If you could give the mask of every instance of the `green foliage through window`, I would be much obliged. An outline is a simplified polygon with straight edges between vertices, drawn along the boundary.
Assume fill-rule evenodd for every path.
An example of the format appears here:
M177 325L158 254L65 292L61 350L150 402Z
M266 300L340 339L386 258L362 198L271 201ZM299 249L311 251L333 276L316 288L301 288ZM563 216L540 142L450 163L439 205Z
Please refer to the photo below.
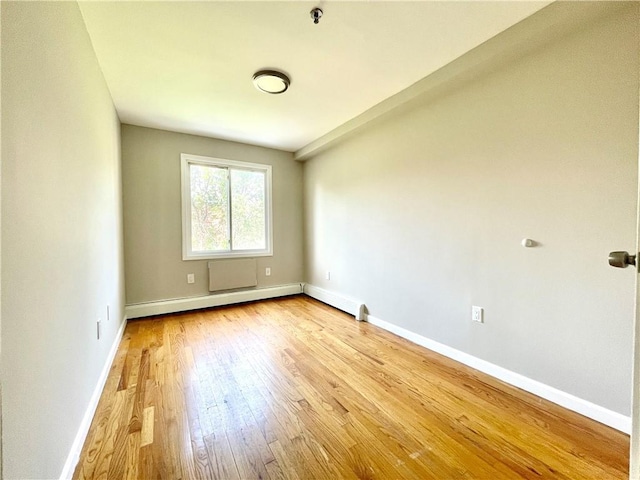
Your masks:
M268 248L267 201L267 168L259 169L245 168L241 166L218 164L199 163L188 161L186 165L187 170L183 170L183 175L188 173L189 181L188 185L190 222L190 252L194 254L251 251L264 251Z

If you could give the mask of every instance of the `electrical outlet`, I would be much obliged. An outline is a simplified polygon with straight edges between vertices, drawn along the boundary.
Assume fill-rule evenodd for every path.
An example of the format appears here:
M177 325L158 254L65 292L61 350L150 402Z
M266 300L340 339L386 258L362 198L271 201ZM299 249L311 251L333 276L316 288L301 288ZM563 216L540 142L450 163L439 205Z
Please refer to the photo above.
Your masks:
M331 278L331 273L332 272L328 271L326 273L326 280L329 280L330 282Z
M192 273L187 275L187 283L190 284L194 284L195 282L195 275Z
M270 267L266 267L265 270L265 276L270 276L271 274L271 269Z
M99 318L97 321L97 329L96 334L97 332L97 337L98 341L100 339L101 329L101 321Z
M472 321L480 323L484 323L484 315L483 308L478 306L472 306Z

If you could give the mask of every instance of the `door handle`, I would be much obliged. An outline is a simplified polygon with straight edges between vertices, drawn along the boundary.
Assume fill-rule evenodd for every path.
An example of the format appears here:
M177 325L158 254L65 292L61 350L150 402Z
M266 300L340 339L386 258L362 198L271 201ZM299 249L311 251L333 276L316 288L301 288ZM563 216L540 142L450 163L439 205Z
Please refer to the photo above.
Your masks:
M615 251L609 253L608 261L611 266L619 268L625 268L630 265L636 266L636 255L629 255L629 253L625 251Z

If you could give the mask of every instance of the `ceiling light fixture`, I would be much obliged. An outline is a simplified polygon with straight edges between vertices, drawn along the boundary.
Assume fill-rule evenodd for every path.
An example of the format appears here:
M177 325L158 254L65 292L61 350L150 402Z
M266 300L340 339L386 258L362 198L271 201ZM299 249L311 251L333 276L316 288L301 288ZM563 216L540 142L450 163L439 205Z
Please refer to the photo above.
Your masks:
M288 88L290 84L290 79L284 73L273 70L262 70L257 72L253 76L253 83L257 89L263 92L271 94L280 94L285 92Z

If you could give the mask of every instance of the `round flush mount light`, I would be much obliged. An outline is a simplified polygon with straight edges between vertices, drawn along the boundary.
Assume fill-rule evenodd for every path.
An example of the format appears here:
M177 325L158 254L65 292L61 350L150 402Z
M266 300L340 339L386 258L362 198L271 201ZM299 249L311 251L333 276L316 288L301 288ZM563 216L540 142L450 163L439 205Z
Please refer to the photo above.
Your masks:
M288 88L290 84L290 79L284 73L273 70L262 70L257 72L253 76L253 83L257 89L263 92L271 94L280 94L285 92Z

